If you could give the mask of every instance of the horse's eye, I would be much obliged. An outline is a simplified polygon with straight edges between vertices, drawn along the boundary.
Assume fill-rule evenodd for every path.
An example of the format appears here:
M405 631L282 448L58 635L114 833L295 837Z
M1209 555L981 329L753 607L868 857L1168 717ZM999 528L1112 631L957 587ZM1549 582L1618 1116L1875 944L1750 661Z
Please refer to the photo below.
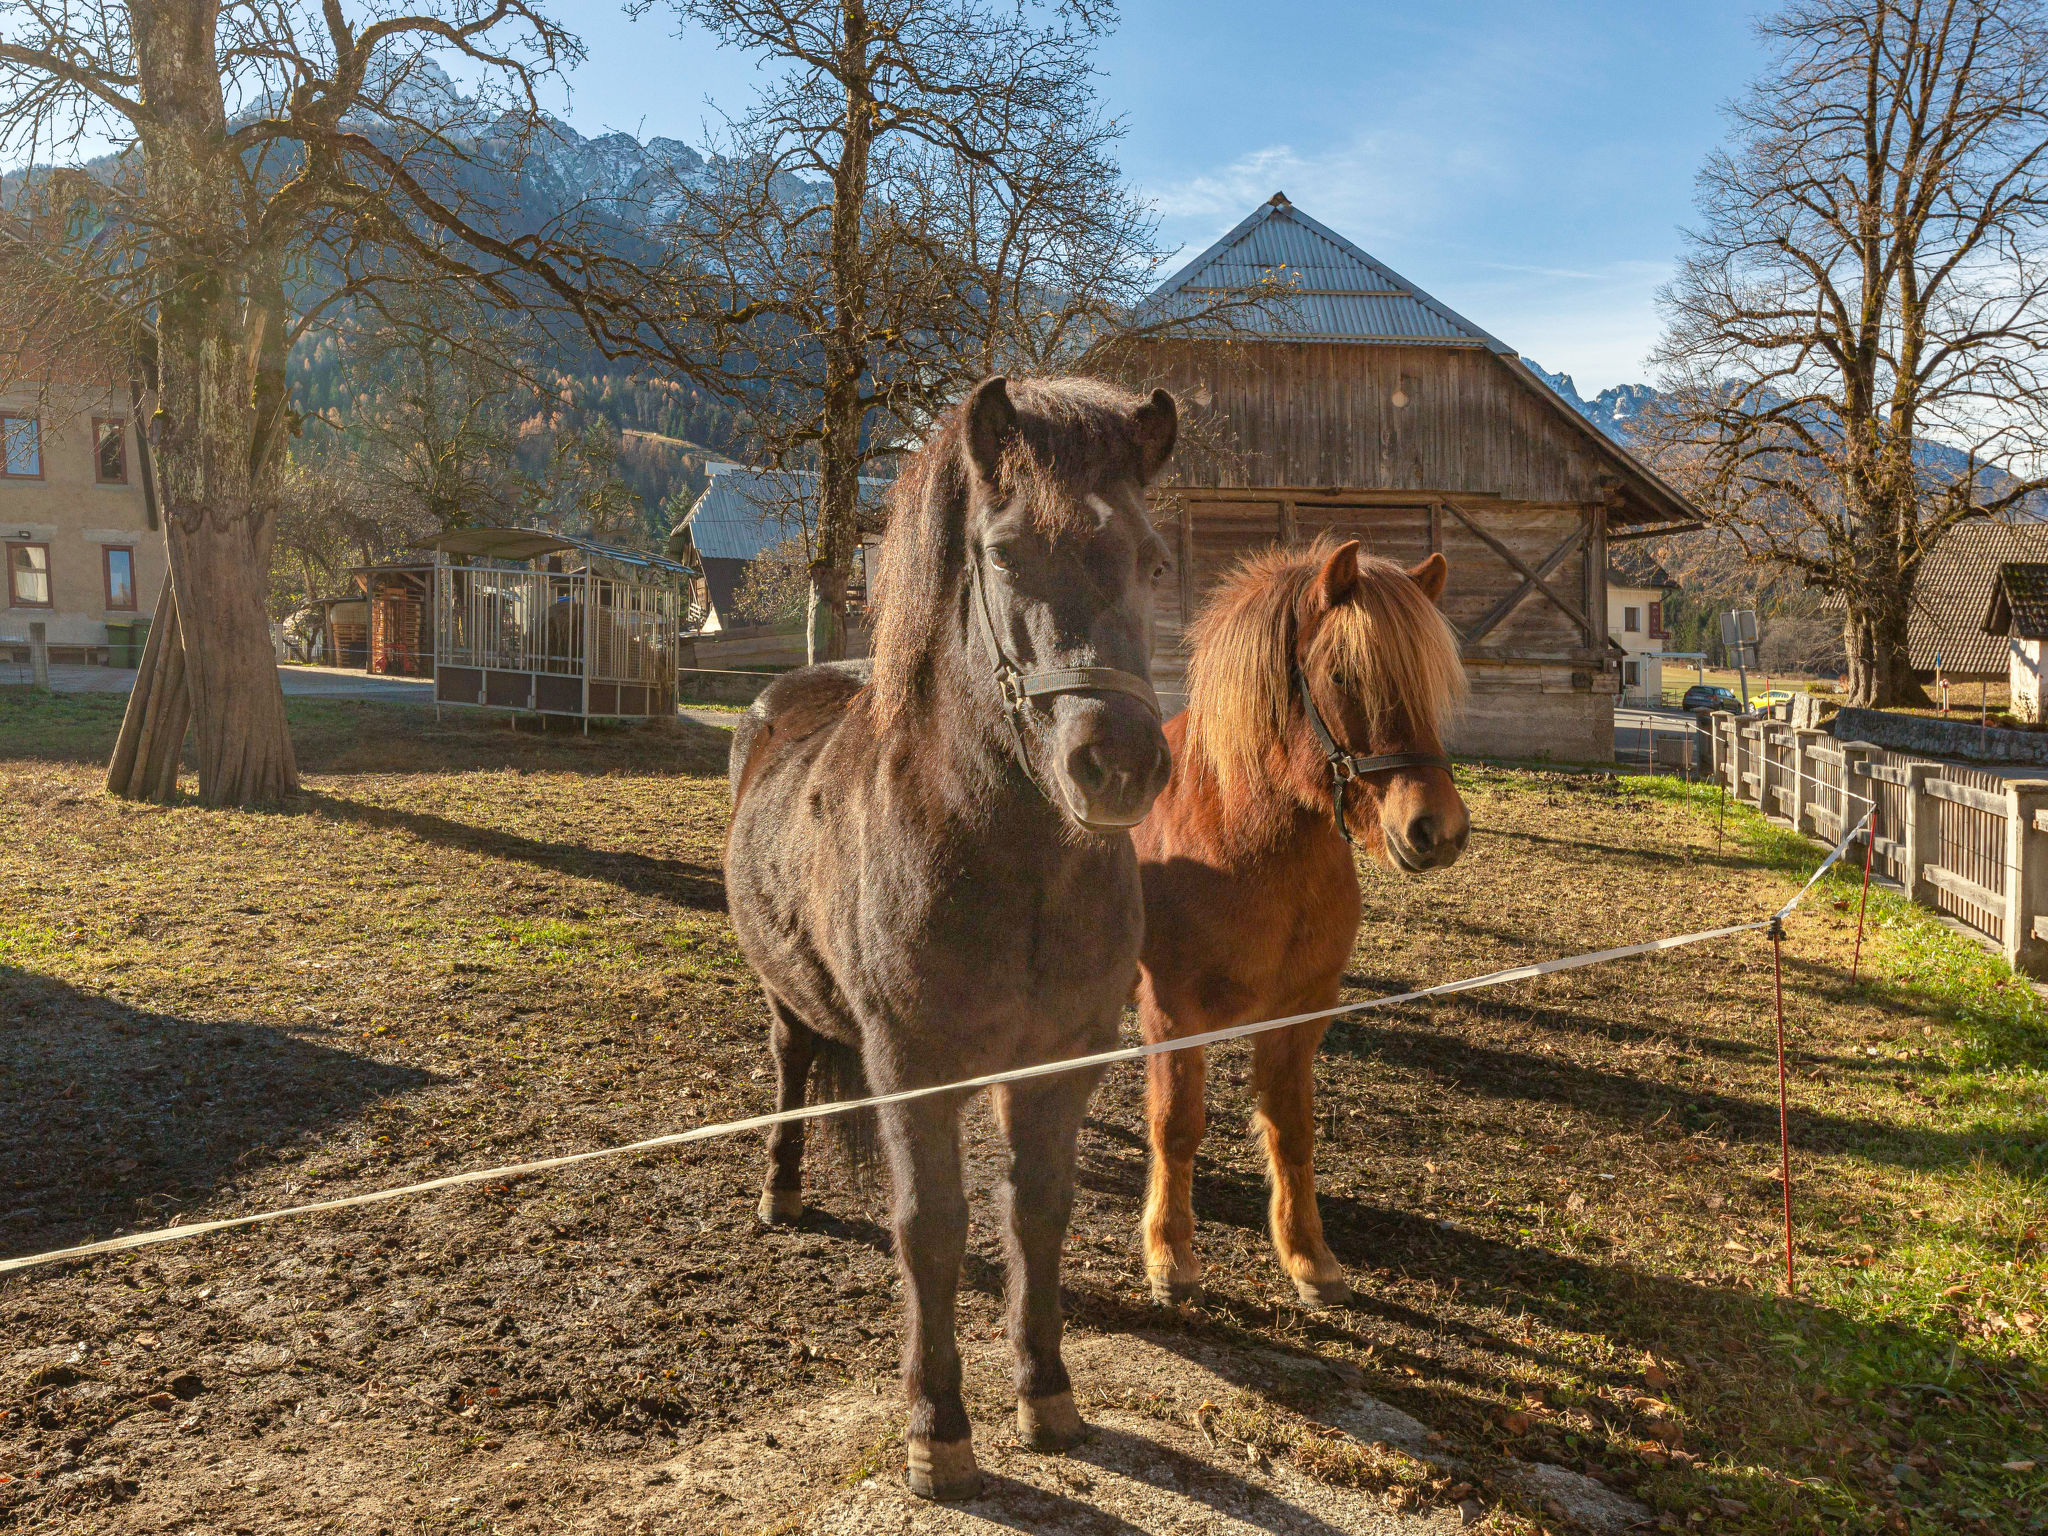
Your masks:
M985 553L989 563L996 569L1005 573L1013 573L1018 563L1018 547L1010 542L987 546Z
M1168 563L1162 559L1154 562L1151 573L1151 580L1156 583L1166 575L1169 569Z

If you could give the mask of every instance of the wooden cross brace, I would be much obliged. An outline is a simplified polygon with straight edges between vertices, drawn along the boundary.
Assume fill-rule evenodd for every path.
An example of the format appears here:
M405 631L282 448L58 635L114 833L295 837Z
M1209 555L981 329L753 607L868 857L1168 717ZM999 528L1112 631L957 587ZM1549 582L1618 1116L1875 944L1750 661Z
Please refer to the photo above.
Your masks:
M1582 523L1534 568L1454 504L1445 502L1440 505L1525 578L1515 590L1486 613L1462 638L1463 645L1468 648L1496 627L1532 592L1539 592L1577 625L1589 646L1596 642L1594 627L1581 608L1550 585L1546 578L1584 544L1588 532Z

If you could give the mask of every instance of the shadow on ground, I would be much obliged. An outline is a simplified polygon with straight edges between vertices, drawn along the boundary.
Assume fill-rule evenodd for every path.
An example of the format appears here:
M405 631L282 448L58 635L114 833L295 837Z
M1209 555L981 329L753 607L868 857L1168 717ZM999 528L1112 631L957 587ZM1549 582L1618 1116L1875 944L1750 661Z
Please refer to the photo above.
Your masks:
M14 967L0 966L0 1254L17 1254L94 1240L140 1224L162 1224L249 1165L393 1095L438 1081L431 1072L383 1063L258 1024L202 1021L137 1008Z

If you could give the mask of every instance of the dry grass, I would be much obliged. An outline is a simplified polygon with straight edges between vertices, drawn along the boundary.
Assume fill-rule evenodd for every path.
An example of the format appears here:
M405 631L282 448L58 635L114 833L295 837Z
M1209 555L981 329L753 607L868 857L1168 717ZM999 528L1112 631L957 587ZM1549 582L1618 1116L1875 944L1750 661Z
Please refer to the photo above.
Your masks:
M1215 1341L1313 1350L1436 1428L1477 1468L1507 1456L1563 1462L1630 1489L1688 1530L2048 1530L2048 1271L2048 1036L2035 995L1982 952L1880 892L1861 987L1844 974L1853 913L1824 885L1785 945L1801 1285L1780 1294L1770 949L1753 937L1356 1018L1333 1027L1319 1068L1324 1219L1363 1296L1350 1311L1304 1314L1270 1258L1241 1048L1218 1052L1196 1195L1210 1300L1171 1317L1146 1305L1133 1227L1145 1166L1138 1076L1112 1075L1089 1122L1067 1280L1078 1327L1185 1329ZM722 735L707 728L550 738L367 705L293 705L309 794L283 814L124 806L96 792L113 704L0 693L0 1249L8 1252L635 1137L766 1106L761 1008L721 912ZM392 1528L431 1528L431 1498L462 1488L505 1530L531 1523L536 1484L560 1500L630 1462L847 1380L886 1379L895 1353L895 1290L873 1200L816 1159L817 1220L790 1234L753 1228L760 1150L750 1139L0 1280L0 1527L149 1530L199 1501L269 1529L318 1495L230 1475L250 1458L297 1456L307 1486L367 1445L405 1440L411 1472L391 1480ZM1710 804L1673 783L1471 770L1461 776L1478 831L1464 863L1427 880L1370 872L1354 996L1761 914L1780 903L1814 852L1737 808L1719 845ZM1311 1417L1247 1418L1245 1441L1321 1476L1431 1491L1421 1473L1321 1443ZM978 1217L962 1329L999 1327L995 1232ZM516 1475L487 1454L512 1433L549 1451ZM993 1149L976 1114L974 1176L989 1182ZM201 1390L147 1404L186 1372Z

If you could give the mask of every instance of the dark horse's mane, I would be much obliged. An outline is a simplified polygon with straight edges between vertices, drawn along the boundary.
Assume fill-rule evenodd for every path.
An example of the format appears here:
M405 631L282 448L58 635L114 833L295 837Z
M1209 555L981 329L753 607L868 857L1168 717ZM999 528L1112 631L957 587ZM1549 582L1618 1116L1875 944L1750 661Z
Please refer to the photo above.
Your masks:
M872 696L877 717L884 724L915 715L929 704L936 659L964 565L972 472L965 401L950 412L891 487L876 593L879 614L874 635ZM1034 523L1050 534L1095 514L1066 494L1065 487L1093 485L1122 475L1142 482L1145 477L1130 415L1142 400L1110 385L1086 379L1010 379L1007 393L1018 415L1018 429L1001 451L994 478L996 495L1005 502L1028 496Z

